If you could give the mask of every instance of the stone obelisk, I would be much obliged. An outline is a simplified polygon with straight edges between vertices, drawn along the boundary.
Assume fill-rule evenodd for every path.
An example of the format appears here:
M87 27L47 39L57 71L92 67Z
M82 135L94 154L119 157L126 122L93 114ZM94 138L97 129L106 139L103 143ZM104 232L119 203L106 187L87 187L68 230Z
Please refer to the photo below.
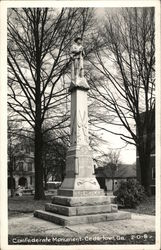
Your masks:
M67 154L66 165L66 176L63 182L61 187L58 192L59 195L79 196L99 195L103 193L95 177L93 164L92 153L89 145L88 128L88 112L87 93L89 89L89 86L84 76L83 56L84 52L83 53L82 38L76 38L74 43L71 49L72 67L71 78L72 79L70 88L71 96L71 126L70 143L70 147Z
M116 204L113 204L114 196L105 196L104 191L100 187L95 176L92 155L92 151L89 145L88 128L88 112L87 93L89 89L89 86L84 76L83 59L83 51L82 40L81 38L77 38L71 49L72 67L71 77L72 81L69 90L71 93L71 124L70 147L67 153L66 164L66 174L63 182L58 191L58 195L53 198L52 203L47 203L45 206L45 211L38 210L34 212L34 216L63 225L71 225L119 219L124 219L129 218L129 213L117 213L118 209Z

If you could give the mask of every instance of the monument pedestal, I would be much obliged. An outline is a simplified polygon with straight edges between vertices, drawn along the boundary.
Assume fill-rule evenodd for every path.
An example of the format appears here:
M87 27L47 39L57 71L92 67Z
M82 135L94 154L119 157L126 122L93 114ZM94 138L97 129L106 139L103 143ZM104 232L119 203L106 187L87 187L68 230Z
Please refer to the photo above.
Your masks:
M34 212L34 216L58 224L65 226L72 225L101 222L107 221L116 220L130 219L131 217L130 213L126 212L118 211L117 204L113 204L115 196L78 196L60 196L62 195L53 197L52 203L45 203L45 211L37 210ZM86 192L87 194L87 189Z
M113 213L102 213L86 215L68 216L66 216L58 214L51 212L37 210L34 212L34 216L51 222L64 226L69 226L74 225L85 224L101 222L117 220L131 219L130 214L131 213L120 211Z
M34 212L34 216L62 225L71 225L104 221L123 219L130 219L130 213L124 212L118 212L118 208L116 204L114 204L114 196L105 196L104 190L101 190L94 173L94 167L91 149L89 145L88 132L88 113L87 92L89 88L86 81L83 77L80 82L82 84L71 85L70 92L71 90L71 141L71 145L67 153L66 166L66 176L58 192L58 196L53 197L52 203L47 203L45 206L45 211L38 210Z

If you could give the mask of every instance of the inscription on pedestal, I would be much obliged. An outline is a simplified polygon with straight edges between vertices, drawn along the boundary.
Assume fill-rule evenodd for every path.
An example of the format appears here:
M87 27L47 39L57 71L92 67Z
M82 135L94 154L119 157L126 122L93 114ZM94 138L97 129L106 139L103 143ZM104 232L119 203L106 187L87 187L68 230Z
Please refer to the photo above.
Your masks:
M95 196L100 195L100 192L102 195L102 191L101 193L100 190L95 190L97 191L92 190L88 191L89 190L77 190L76 192L77 196Z
M98 196L102 195L100 196L104 195L104 191L100 189L96 190L80 190L72 189L74 190L64 189L59 189L58 191L58 195L62 196L75 197L93 196Z

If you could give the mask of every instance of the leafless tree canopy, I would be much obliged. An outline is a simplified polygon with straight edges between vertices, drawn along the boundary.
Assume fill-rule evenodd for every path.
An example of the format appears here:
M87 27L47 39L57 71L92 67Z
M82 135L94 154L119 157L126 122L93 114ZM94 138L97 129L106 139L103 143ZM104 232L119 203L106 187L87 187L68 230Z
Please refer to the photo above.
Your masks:
M111 13L107 12L104 26L100 32L100 38L105 47L100 50L96 49L94 60L90 60L93 70L90 79L92 87L92 93L91 95L103 109L110 113L115 118L113 123L117 125L122 125L126 128L127 134L116 133L124 140L128 143L136 145L139 153L142 176L142 183L146 187L148 186L149 178L145 173L145 167L148 174L149 170L148 163L152 147L151 140L151 136L154 131L155 87L155 36L154 13L154 8L125 8L121 9L117 9ZM103 126L102 128L106 130Z
M65 8L59 9L37 8L29 8L15 9L9 9L8 14L8 84L9 88L8 95L8 106L21 117L21 121L26 121L34 131L35 135L35 176L36 180L35 185L35 198L38 199L44 197L43 193L42 176L42 163L41 158L43 139L43 134L50 129L63 128L65 123L69 118L68 107L64 108L68 100L67 85L63 85L68 79L67 73L70 65L69 50L74 38L84 34L91 24L92 10L81 8ZM46 130L42 130L45 121L53 118Z

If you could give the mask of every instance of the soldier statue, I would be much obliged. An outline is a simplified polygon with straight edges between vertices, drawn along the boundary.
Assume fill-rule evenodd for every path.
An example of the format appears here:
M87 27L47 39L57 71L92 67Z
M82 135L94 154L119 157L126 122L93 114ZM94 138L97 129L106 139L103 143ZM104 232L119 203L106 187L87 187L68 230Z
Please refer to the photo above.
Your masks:
M77 86L78 87L82 88L89 89L88 83L84 77L83 57L85 55L84 53L83 46L83 42L81 38L79 37L78 37L75 39L70 51L71 54L70 54L72 61L72 67L71 74L72 82L70 88L70 89Z

